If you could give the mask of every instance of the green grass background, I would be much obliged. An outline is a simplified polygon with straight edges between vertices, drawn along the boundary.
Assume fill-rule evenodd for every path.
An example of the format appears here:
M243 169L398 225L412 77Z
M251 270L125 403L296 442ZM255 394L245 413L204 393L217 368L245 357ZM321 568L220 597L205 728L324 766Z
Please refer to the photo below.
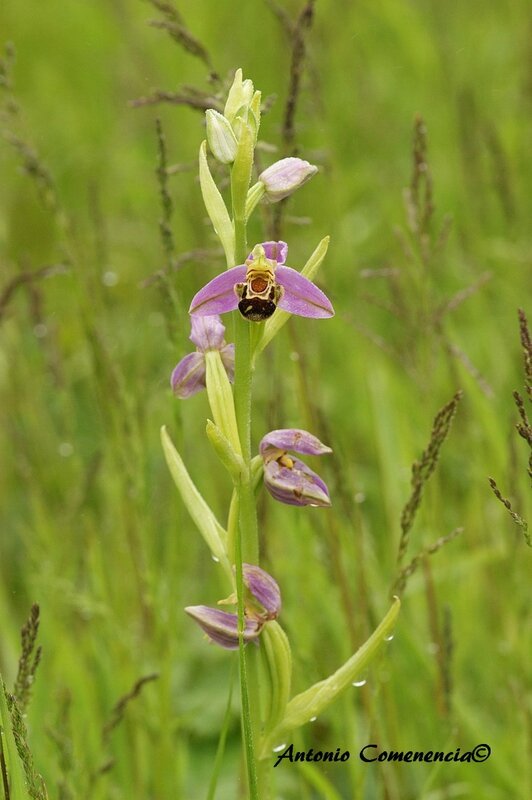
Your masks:
M395 635L366 681L293 738L299 749L349 749L350 762L304 770L285 763L276 770L278 798L390 798L478 798L500 800L531 797L530 554L522 534L490 491L486 477L493 474L518 511L527 516L526 450L516 433L512 391L524 384L516 309L530 304L531 200L532 12L526 0L452 2L318 0L297 119L299 152L321 167L320 174L291 201L284 231L293 267L301 266L321 237L331 234L331 246L320 277L338 312L332 322L291 321L258 365L255 384L254 445L272 427L324 428L335 453L315 466L331 485L333 509L298 509L260 500L263 563L281 584L284 605L281 621L292 641L296 691L332 672L366 637L387 608L395 572L401 510L409 496L410 465L423 452L436 411L461 387L464 397L411 535L409 556L460 525L465 532L432 557L409 581ZM178 309L170 308L166 291L140 285L165 262L160 240L155 117L162 118L170 163L191 166L170 179L176 252L216 247L202 204L194 166L203 132L201 113L171 106L132 109L127 102L158 88L174 91L184 83L206 87L206 68L146 21L157 14L149 4L133 0L27 3L6 0L0 8L1 39L15 44L14 91L18 112L2 112L1 126L32 146L52 175L61 212L50 212L8 141L0 146L0 291L19 273L70 259L70 270L17 289L0 320L0 620L0 669L9 686L15 678L20 628L34 599L41 604L43 654L27 719L32 752L52 798L198 800L205 796L227 697L227 682L233 656L209 646L181 609L187 604L216 603L223 585L173 486L160 449L159 427L166 423L193 476L222 520L231 490L204 435L206 396L180 403L167 386L171 368L190 348L185 310L193 293L222 267L222 257L187 264L172 277ZM279 96L262 124L261 138L278 145L290 56L287 38L266 3L199 1L181 9L192 32L207 46L222 76L240 66L264 93ZM402 190L410 183L412 127L417 112L426 120L435 203L434 230L451 214L453 223L448 243L425 267L404 252L395 229L407 230ZM494 752L485 764L361 764L357 752L370 741L387 750L465 750L486 741ZM242 791L237 700L217 798L235 798ZM116 702L144 675L159 673L127 707L123 721L106 737L101 735ZM490 279L434 328L435 310L488 271ZM401 317L385 309L395 299L385 278L363 276L382 267L398 270L403 302ZM452 650L441 657L445 620L451 620ZM451 708L445 708L443 681L450 681ZM449 355L446 341L466 355ZM286 2L292 18L301 6Z

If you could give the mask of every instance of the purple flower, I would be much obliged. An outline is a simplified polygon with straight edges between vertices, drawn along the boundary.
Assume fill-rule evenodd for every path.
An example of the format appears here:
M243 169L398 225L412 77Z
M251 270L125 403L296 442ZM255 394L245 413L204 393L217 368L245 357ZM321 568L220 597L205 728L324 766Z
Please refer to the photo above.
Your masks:
M286 242L271 242L257 245L247 259L245 264L234 267L218 275L199 291L193 299L189 310L189 314L201 316L225 313L238 308L241 314L249 320L259 322L269 318L277 307L295 315L314 318L326 318L334 316L334 310L329 300L323 292L299 272L285 265L288 248Z
M245 586L248 588L250 596L248 600L247 609L249 616L258 616L259 620L263 621L276 619L280 612L281 608L281 598L279 586L275 580L266 572L257 566L247 564L243 564L243 578Z
M201 605L184 608L186 612L194 619L213 642L227 649L237 649L239 645L238 632L238 615L206 606ZM258 620L246 618L244 627L243 638L246 643L256 638L259 634L262 626Z
M245 615L243 637L245 643L257 639L264 625L278 616L281 608L281 599L279 587L274 579L266 572L257 566L247 564L243 564L243 580L248 591L244 601L244 611ZM237 649L239 645L238 628L238 615L201 605L184 608L186 612L196 621L213 642L227 649ZM236 602L236 598L232 596L227 602Z
M174 369L171 376L171 384L174 394L181 399L191 397L206 386L206 378L205 353L209 350L219 350L221 358L231 382L234 377L234 345L225 343L224 336L225 328L217 314L212 316L192 316L190 340L196 345L197 350L185 356Z
M264 170L259 176L259 180L264 186L266 196L270 202L277 202L287 197L299 188L314 175L318 172L317 167L304 160L294 157L289 157L280 160Z
M264 481L267 489L275 499L290 505L331 506L328 489L324 481L303 462L288 455L288 451L306 455L320 455L332 452L330 448L324 445L315 437L306 431L295 429L281 429L270 432L261 441L259 450L264 462Z

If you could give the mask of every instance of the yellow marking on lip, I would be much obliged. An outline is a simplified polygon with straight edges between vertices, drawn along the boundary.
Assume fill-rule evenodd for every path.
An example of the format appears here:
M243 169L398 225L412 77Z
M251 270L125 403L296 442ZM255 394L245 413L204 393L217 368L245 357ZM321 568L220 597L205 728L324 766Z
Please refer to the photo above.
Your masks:
M294 466L294 462L286 453L282 455L277 459L277 460L280 465L285 467L291 470Z

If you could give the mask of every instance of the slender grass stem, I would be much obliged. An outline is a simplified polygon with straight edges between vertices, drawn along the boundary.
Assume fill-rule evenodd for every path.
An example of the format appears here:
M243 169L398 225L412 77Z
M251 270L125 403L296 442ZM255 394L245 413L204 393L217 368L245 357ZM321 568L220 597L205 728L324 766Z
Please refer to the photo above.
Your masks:
M7 768L3 748L1 735L0 737L0 765L2 776L3 787L4 793L4 800L10 800L9 780L8 779Z
M215 757L214 764L206 800L214 800L218 781L223 759L231 714L231 709L235 672L235 662L233 661L231 668L229 679L229 685L227 705L221 732Z

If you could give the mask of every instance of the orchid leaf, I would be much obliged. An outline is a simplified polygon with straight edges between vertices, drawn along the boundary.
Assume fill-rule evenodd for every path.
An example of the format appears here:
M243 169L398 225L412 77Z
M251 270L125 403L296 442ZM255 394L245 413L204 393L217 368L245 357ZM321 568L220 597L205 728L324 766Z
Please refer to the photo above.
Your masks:
M174 446L164 425L161 429L161 440L166 460L173 479L179 491L184 504L192 519L205 540L215 559L219 561L232 579L232 571L225 550L224 544L226 537L226 533L192 480L178 452Z
M234 266L235 237L233 225L222 196L213 178L208 165L206 150L206 141L203 141L200 147L199 156L199 174L201 190L206 209L215 231L220 239L226 256L227 266Z
M291 314L278 308L273 316L266 321L264 328L263 335L258 344L254 356L255 356L265 348L288 320L291 316ZM317 273L327 253L330 240L330 236L325 236L319 243L311 255L301 271L301 274L311 282Z
M292 660L290 647L288 639L284 631L276 621L271 621L266 624L261 635L261 649L266 676L266 682L269 692L269 701L267 705L269 713L268 717L265 721L265 731L274 730L283 720L289 699L291 684Z
M288 703L285 716L282 722L268 737L263 751L263 755L269 754L273 748L283 737L286 732L298 728L323 712L368 666L384 643L394 627L400 608L400 600L396 597L393 604L380 624L374 632L352 657L347 660L338 670L326 679L315 684L305 691L297 695Z
M206 433L216 453L234 480L239 479L245 468L241 454L236 451L229 440L215 423L207 419Z

